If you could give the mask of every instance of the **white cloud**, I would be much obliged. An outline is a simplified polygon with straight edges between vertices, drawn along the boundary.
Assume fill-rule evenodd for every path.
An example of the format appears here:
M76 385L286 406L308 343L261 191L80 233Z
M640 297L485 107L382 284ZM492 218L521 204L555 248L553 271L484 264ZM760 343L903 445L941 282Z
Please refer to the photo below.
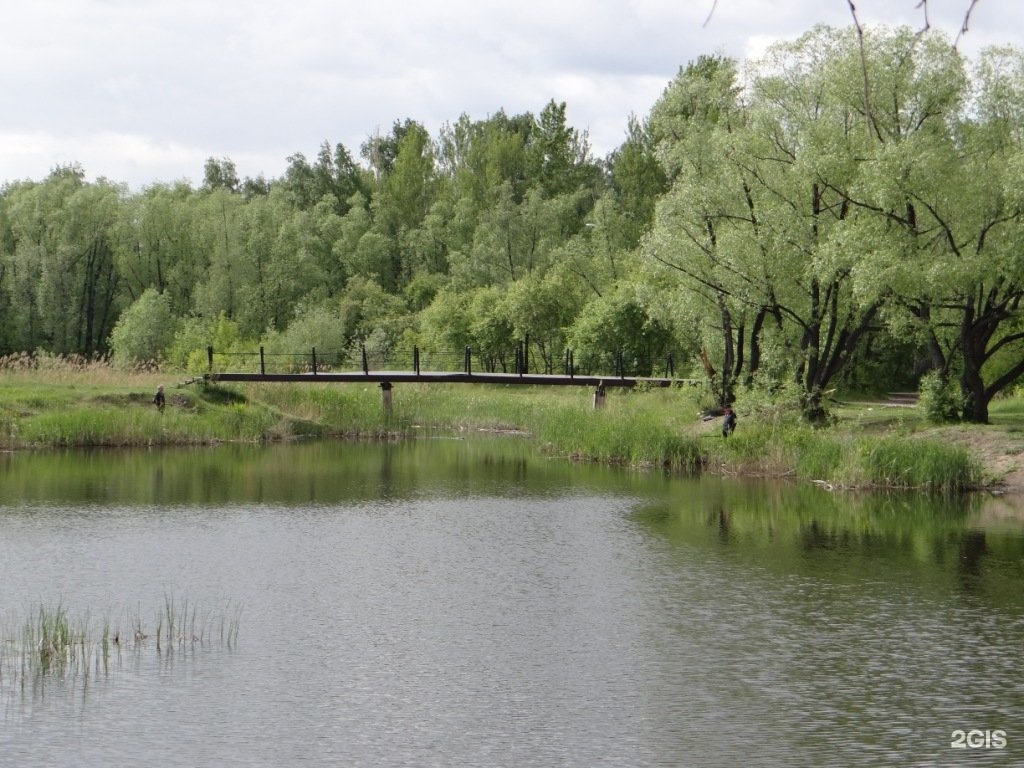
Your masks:
M644 117L678 69L701 54L719 52L738 57L758 56L772 40L798 35L817 22L845 25L851 20L846 0L566 0L394 0L390 3L360 4L323 0L173 0L40 0L6 9L0 67L0 179L43 178L55 164L80 162L90 177L103 176L138 187L158 180L201 179L204 158L230 156L242 175L280 176L291 153L315 154L322 141L341 142L355 155L366 137L410 117L433 131L464 113L479 120L498 111L538 113L549 100L566 101L571 124L589 133L595 153L604 155L622 142L630 113ZM983 44L1020 42L1024 9L980 0L962 48L972 54ZM860 21L924 24L917 0L857 0ZM970 0L929 0L931 24L955 36Z

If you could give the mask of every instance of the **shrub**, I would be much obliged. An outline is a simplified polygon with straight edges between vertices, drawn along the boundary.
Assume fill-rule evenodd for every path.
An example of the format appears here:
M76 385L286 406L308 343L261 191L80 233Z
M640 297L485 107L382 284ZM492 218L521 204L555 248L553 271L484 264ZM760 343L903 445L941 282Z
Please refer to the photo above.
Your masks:
M959 421L961 416L963 403L958 387L947 380L937 372L933 371L923 375L919 385L919 405L926 418L933 423L945 423Z
M151 288L146 290L119 318L111 334L111 347L115 366L123 369L132 368L142 364L158 362L174 338L176 323L169 297Z

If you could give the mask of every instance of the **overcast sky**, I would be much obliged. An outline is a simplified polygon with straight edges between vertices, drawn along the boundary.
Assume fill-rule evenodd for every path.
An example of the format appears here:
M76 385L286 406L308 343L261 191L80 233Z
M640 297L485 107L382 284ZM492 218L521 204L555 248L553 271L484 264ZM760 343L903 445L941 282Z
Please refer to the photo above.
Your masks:
M324 140L345 145L356 158L365 138L409 117L423 124L435 138L440 127L464 114L482 120L503 108L508 114L539 113L549 100L566 101L569 124L588 133L595 156L602 157L622 142L630 114L643 118L682 65L705 53L721 53L741 59L757 55L772 40L795 37L816 23L851 24L848 0L667 0L151 0L32 0L6 6L0 28L0 182L44 178L56 164L80 163L90 180L103 176L137 190L156 181L200 183L206 157L230 157L241 176L281 176L291 155L300 151L312 160ZM960 48L970 56L989 43L1023 43L1024 4L1016 0L978 0ZM861 22L924 25L917 0L855 0ZM930 24L955 38L971 0L928 0Z

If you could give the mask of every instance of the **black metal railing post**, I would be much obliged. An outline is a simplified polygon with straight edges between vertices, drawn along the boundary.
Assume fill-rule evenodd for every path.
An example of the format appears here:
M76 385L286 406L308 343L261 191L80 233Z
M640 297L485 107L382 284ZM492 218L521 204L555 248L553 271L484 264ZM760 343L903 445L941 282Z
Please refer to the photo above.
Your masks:
M311 350L312 372L314 376L317 374L317 364L316 349L314 346Z
M213 361L214 353L212 344L207 346L208 364L208 370L212 371L213 365Z
M365 345L361 344L360 346L361 350L361 359L362 367L364 375L368 375L369 372L368 359L366 350Z
M416 375L419 376L420 374L420 352L418 346L414 346L413 351L413 368Z
M468 375L472 375L471 364L471 348L468 346L465 347L464 372Z
M259 348L260 372L261 375L266 375L265 364L265 356L264 347L261 345Z

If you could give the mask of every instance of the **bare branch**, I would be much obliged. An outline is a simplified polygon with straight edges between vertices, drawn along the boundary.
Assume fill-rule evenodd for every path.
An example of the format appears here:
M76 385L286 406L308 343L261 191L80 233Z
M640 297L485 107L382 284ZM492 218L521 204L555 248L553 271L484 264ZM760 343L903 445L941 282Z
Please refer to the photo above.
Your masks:
M923 9L924 21L924 25L918 34L922 34L930 29L930 23L928 13L928 0L920 0L915 9Z
M968 32L969 24L971 15L979 1L980 0L971 0L970 4L964 18L963 24L954 41L953 47L956 48L962 36Z
M713 0L711 9L707 17L702 26L707 27L710 22L713 15L717 6L717 0Z
M857 35L860 54L863 85L864 103L866 118L866 124L869 130L874 122L870 102L870 92L868 71L865 48L864 35L864 30L859 20L853 0L847 0Z

